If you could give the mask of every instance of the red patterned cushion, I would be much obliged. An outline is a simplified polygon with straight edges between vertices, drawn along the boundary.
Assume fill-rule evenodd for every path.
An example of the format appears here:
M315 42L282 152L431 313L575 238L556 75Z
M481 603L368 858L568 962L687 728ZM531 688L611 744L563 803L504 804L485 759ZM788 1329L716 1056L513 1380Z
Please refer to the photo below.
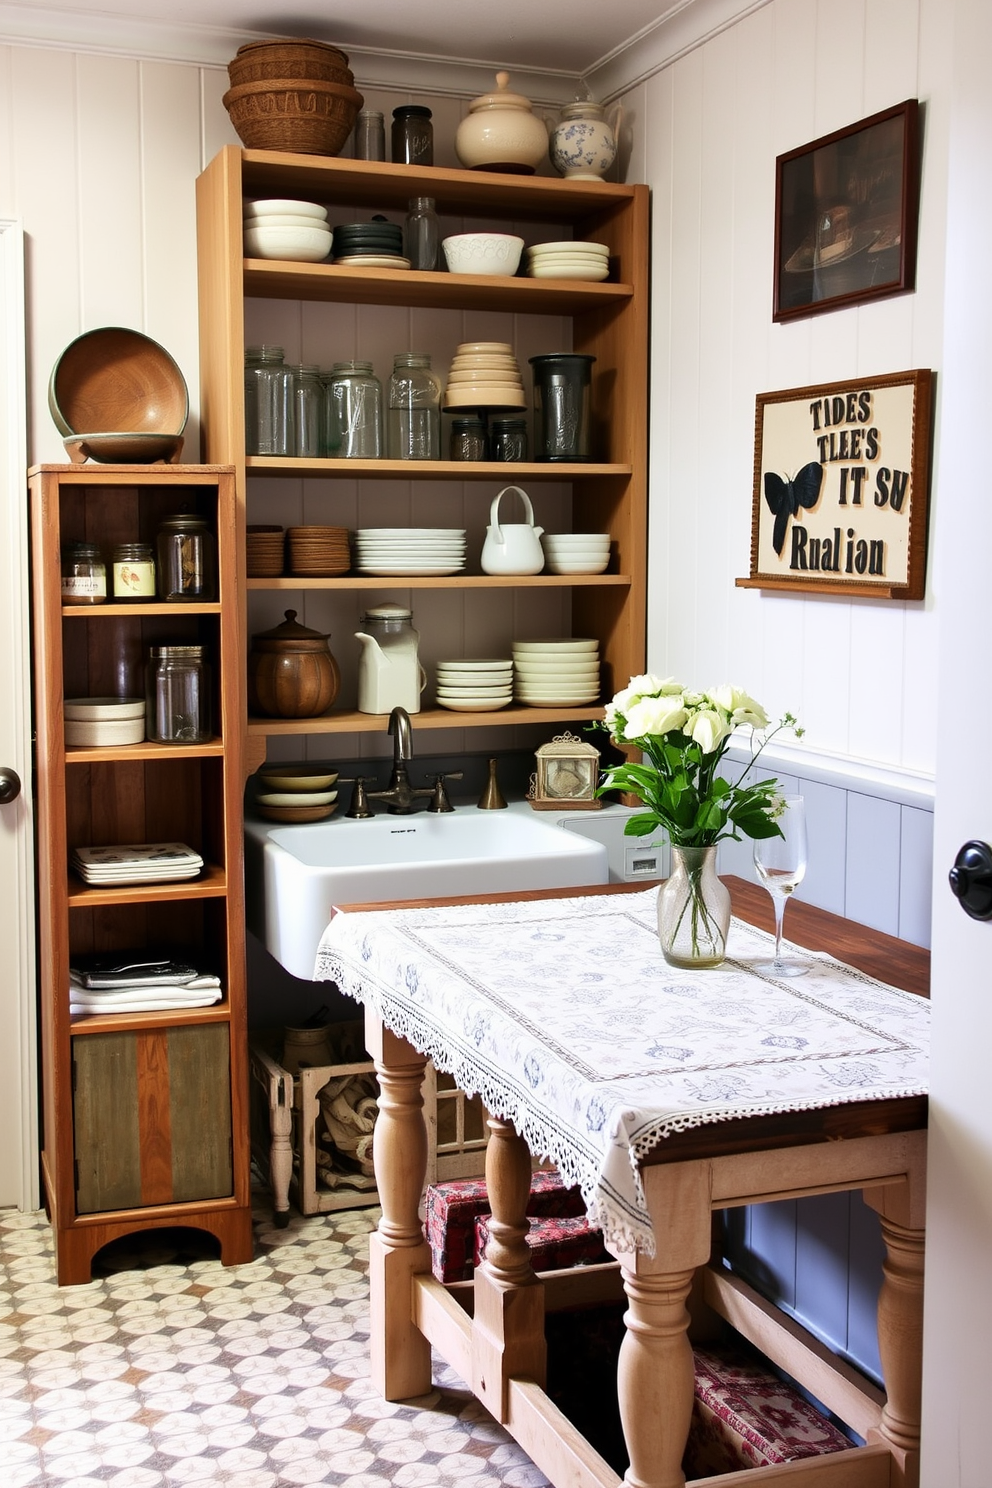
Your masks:
M601 1232L590 1225L588 1220L584 1217L532 1218L526 1241L531 1250L531 1264L536 1272L563 1269L582 1264L601 1263L611 1259L603 1244ZM474 1264L478 1265L484 1257L489 1238L489 1221L492 1216L480 1215L474 1221Z
M431 1248L433 1273L440 1281L470 1280L473 1268L474 1223L477 1216L491 1213L485 1181L481 1178L452 1181L429 1186L426 1195L426 1234ZM567 1188L556 1170L537 1170L532 1175L528 1213L544 1217L583 1217L585 1208L578 1188Z
M694 1350L695 1382L693 1414L683 1468L688 1479L800 1459L849 1448L853 1444L794 1388L745 1355L728 1350Z

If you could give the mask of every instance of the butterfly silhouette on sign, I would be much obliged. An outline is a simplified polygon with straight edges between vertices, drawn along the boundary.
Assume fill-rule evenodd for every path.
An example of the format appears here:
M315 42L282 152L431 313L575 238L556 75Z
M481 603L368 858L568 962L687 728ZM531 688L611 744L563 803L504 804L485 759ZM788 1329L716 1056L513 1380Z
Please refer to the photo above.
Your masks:
M810 462L799 470L791 480L767 471L764 476L764 492L766 501L775 518L772 541L776 555L781 556L785 543L789 518L797 515L800 507L812 509L818 501L823 477L823 466L818 462Z

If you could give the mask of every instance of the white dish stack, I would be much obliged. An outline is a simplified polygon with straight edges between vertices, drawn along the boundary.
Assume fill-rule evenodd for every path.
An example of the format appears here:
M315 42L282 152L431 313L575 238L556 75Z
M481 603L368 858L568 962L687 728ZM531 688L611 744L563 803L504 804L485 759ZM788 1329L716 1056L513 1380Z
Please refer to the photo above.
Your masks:
M608 245L575 240L537 244L526 249L526 272L529 277L569 279L596 282L609 278L609 250Z
M466 529L384 528L380 529L359 529L354 533L355 567L359 573L373 575L441 576L460 572L465 567Z
M544 534L541 538L548 572L561 575L596 574L604 572L610 562L610 534Z
M594 639L568 638L543 639L513 642L514 688L516 700L534 707L579 706L598 702L600 689L598 642Z
M243 224L245 253L249 257L306 262L321 262L329 256L332 244L332 233L327 223L327 209L316 203L282 199L268 199L245 204Z
M63 706L65 742L68 747L108 747L141 743L145 736L146 703L143 698L122 699L103 697L65 699Z
M456 711L489 711L506 707L513 700L513 661L509 659L460 659L437 662L437 701L440 706Z
M109 887L148 883L181 881L197 877L204 866L204 860L200 854L180 841L154 844L131 844L115 846L81 847L71 850L71 866L88 885Z

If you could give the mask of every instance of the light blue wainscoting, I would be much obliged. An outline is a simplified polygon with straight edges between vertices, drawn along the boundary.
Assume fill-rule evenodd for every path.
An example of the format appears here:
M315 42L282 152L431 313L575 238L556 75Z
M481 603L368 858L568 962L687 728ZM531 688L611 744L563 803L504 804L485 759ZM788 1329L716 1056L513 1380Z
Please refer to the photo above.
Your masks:
M805 796L809 842L808 873L796 897L871 927L924 946L930 944L933 796L931 779L818 757L806 761L798 749L763 756L755 778L777 775L785 791ZM876 1312L884 1251L878 1218L857 1193L828 1195L725 1212L725 1255L734 1270L866 1374L879 1381ZM725 842L720 846L719 871L754 879L750 843ZM735 779L734 764L746 763L748 755L728 754L724 773ZM783 927L788 938L788 908Z

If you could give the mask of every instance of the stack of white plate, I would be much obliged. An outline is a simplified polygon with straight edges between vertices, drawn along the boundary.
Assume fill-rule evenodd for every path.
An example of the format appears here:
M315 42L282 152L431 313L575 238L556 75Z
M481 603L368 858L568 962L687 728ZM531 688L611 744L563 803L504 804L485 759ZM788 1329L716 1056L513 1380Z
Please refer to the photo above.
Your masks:
M487 711L503 708L513 700L513 661L509 659L460 659L437 662L437 701L440 706L456 711Z
M63 706L65 725L65 744L70 747L103 747L141 743L145 736L145 699L92 698L66 699Z
M514 683L515 697L519 702L536 707L577 706L598 702L600 689L598 642L594 639L556 639L521 640L513 643Z
M448 410L463 408L521 408L526 406L523 380L511 344L491 342L460 343L452 361L444 397L444 407Z
M282 199L269 199L244 204L244 244L246 256L293 261L320 262L328 257L332 244L332 233L327 224L327 209L316 203Z
M545 554L547 571L557 574L594 574L604 572L609 564L611 539L609 534L545 534L540 538Z
M466 533L464 529L410 528L359 529L355 533L355 565L357 572L370 575L440 576L459 572L465 567Z
M601 281L609 278L609 250L608 245L577 240L536 244L526 250L526 272L529 277L568 279L590 281Z
M110 887L146 883L179 881L196 877L204 866L201 855L180 841L154 844L131 844L115 846L82 847L72 850L71 865L87 884Z

